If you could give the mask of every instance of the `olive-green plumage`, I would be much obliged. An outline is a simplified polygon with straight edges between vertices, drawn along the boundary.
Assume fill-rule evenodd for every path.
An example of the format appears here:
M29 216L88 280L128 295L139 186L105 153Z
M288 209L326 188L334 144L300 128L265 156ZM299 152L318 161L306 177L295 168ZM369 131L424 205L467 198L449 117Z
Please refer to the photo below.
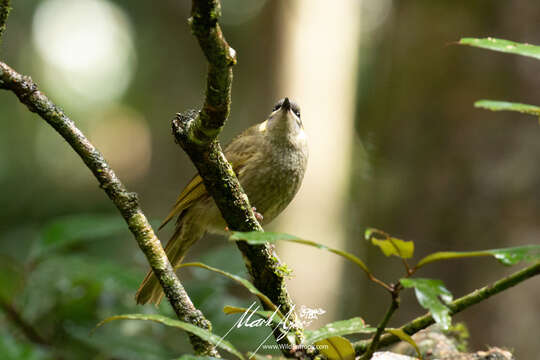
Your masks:
M247 129L233 139L226 147L224 151L252 205L262 217L262 224L268 223L281 213L294 197L300 187L306 168L308 156L307 137L303 129L298 106L286 97L278 102L267 120ZM173 267L181 263L189 248L207 232L225 233L226 224L213 200L207 192L201 178L197 174L182 191L173 208L160 227L161 228L173 218L178 215L175 232L164 249ZM136 295L137 303L145 304L149 302L158 304L164 295L157 279L150 270L143 281Z

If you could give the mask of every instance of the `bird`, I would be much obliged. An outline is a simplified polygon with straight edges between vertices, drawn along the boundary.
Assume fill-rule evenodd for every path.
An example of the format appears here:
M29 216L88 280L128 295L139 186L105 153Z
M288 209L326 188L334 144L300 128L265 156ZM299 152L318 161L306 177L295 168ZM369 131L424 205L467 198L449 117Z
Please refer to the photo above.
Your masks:
M256 214L257 219L261 225L266 225L282 212L297 194L303 180L308 160L308 139L303 127L299 105L285 97L276 103L266 120L248 128L232 139L224 150L224 155L231 165ZM200 175L196 175L181 192L174 206L159 228L159 230L177 216L175 231L165 247L165 251L173 267L180 264L191 246L208 232L222 234L227 234L227 225L213 199L208 193ZM138 304L150 303L159 304L164 294L158 280L150 269L139 288L134 298Z

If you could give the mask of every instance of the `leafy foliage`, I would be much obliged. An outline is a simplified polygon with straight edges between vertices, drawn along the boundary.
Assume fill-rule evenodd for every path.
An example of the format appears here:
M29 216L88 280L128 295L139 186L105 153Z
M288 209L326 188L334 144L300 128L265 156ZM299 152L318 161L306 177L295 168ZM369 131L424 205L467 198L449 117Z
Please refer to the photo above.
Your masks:
M489 37L484 39L474 38L464 38L459 41L459 44L472 46L500 52L515 54L522 56L531 57L540 60L540 46L520 43L502 39L498 39ZM493 111L513 111L533 115L540 116L540 107L533 105L503 101L485 100L480 100L474 103L475 107L487 109Z
M334 336L320 341L313 344L317 346L318 350L330 360L355 360L355 352L353 347L351 343L346 339L342 337L338 336Z
M234 355L239 359L243 359L242 354L229 342L223 339L219 336L189 323L184 322L156 314L128 314L124 315L117 315L107 318L99 323L97 327L101 326L108 322L121 319L130 320L140 320L157 322L165 325L182 329L199 337Z
M452 295L448 289L446 288L441 280L420 278L405 278L400 280L400 283L407 288L414 288L416 297L421 306L430 311L435 321L444 329L448 329L451 324L451 318L449 314L449 308L444 304L452 301Z
M330 337L354 334L362 333L363 334L373 333L377 329L367 326L362 318L357 317L346 320L343 320L330 323L316 330L312 331L306 330L304 342L306 344L313 344L319 341Z
M38 257L43 256L54 251L56 252L67 249L71 246L79 245L85 242L94 241L101 238L110 237L119 234L128 234L125 223L120 217L116 216L85 214L76 215L59 218L49 223L42 229L40 241L36 245L33 251L33 256Z
M407 241L393 237L383 231L371 228L368 228L366 231L364 236L366 240L371 241L372 244L379 247L385 256L396 256L404 259L411 258L414 253L414 242L410 241Z

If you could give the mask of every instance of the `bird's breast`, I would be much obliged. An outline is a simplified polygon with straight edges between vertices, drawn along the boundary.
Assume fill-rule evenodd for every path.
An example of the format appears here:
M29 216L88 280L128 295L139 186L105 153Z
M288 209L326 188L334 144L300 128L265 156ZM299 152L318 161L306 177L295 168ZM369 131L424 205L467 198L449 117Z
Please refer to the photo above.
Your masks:
M262 149L254 166L246 168L240 177L240 181L249 198L251 203L264 218L263 223L268 223L278 215L292 200L299 189L304 175L307 162L307 146L293 142L295 143L275 144L267 144Z

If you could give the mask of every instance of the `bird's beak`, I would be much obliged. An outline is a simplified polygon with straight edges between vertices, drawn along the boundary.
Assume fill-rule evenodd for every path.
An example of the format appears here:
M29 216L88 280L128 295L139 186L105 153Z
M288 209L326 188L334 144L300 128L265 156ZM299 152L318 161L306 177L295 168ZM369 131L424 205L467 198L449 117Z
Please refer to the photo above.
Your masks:
M281 107L282 110L286 111L290 111L291 109L291 105L289 100L288 97L285 97L284 101Z

